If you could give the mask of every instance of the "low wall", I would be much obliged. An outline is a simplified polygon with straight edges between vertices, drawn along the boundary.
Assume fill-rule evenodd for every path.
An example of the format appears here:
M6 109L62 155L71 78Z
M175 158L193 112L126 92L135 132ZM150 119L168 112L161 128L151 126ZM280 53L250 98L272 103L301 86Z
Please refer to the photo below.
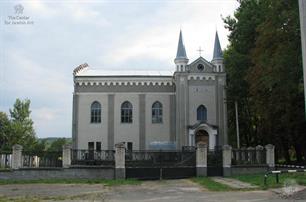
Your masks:
M48 179L114 179L115 174L114 173L114 168L108 167L73 167L71 168L26 168L15 170L4 171L0 171L0 180L8 179L21 180L25 180Z
M256 165L252 166L252 165L238 165L236 166L232 166L231 169L231 175L236 175L253 174L263 174L267 172L268 170L268 166L264 165L260 166Z

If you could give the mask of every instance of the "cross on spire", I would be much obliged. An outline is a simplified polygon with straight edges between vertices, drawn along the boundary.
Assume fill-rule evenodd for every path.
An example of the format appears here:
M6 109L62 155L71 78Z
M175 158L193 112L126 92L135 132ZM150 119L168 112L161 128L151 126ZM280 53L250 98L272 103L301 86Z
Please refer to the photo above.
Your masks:
M203 51L200 46L199 49L196 51L199 51L199 55L201 56L201 52Z

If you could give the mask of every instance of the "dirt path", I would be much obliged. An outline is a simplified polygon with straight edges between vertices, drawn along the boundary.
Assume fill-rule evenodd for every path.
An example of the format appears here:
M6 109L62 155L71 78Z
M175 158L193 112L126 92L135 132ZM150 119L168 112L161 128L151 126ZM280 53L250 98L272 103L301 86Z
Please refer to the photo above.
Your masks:
M25 201L31 201L31 197L38 196L39 201L52 201L73 202L78 201L83 202L91 201L130 202L158 202L162 201L173 202L181 202L185 201L190 202L198 202L202 201L209 202L223 201L230 202L239 202L254 201L258 202L263 201L281 201L278 195L270 191L250 191L216 192L207 191L197 184L196 184L186 179L183 180L144 181L141 185L129 185L109 187L96 184L92 185L88 184L37 184L15 185L0 185L0 195L11 197L26 197L30 199Z
M234 192L211 192L204 189L200 186L194 183L189 180L168 180L166 181L151 181L145 182L141 185L134 188L130 186L124 186L116 187L106 194L106 200L113 202L144 202L158 202L162 201L173 202L181 202L185 201L190 202L218 202L224 201L228 202L259 201L280 201L277 195L271 192L267 191L252 191L244 192L240 191Z

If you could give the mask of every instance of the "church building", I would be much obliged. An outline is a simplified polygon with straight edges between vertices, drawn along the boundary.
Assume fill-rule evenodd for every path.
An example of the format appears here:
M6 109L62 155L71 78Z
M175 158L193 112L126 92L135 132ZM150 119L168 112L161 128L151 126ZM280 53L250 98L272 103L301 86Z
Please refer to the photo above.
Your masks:
M194 146L200 142L208 145L210 150L217 146L227 144L227 118L226 95L226 76L222 52L217 31L215 37L213 55L211 62L201 57L190 63L188 59L183 41L182 32L180 32L176 57L174 63L173 71L110 71L92 68L86 63L75 68L73 72L74 85L72 130L73 144L73 149L90 149L99 150L114 149L115 143L124 142L128 150L169 149L180 149L184 146Z

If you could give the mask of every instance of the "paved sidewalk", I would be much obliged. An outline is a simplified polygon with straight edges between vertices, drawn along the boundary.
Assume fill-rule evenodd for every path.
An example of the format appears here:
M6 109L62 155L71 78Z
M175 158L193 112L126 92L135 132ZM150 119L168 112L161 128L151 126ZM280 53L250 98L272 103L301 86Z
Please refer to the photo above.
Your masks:
M216 177L212 177L212 179L216 182L223 184L235 189L251 189L258 188L258 186L253 185L249 183L243 182L235 179L229 178Z

